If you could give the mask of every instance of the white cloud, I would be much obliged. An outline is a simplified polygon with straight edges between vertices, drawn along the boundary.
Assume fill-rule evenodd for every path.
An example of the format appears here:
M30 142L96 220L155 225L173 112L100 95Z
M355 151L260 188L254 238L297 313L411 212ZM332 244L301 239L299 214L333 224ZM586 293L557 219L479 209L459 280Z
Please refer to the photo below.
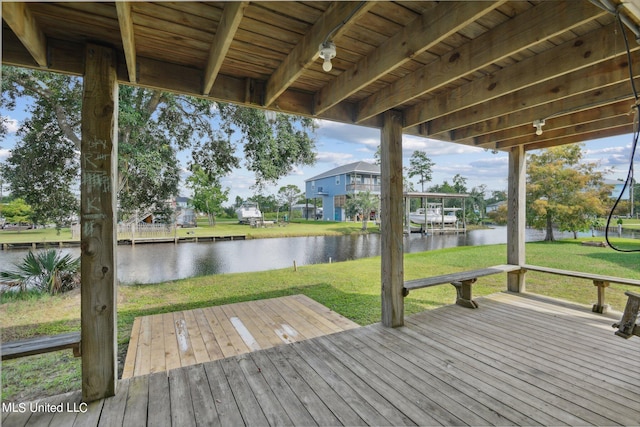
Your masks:
M10 156L11 152L10 150L6 149L0 149L0 162L4 162Z
M333 165L338 166L350 163L354 161L354 157L351 153L329 152L318 152L316 158L318 163L328 163Z
M9 133L12 134L16 133L19 129L19 124L18 120L10 118L7 118L7 120L5 124Z

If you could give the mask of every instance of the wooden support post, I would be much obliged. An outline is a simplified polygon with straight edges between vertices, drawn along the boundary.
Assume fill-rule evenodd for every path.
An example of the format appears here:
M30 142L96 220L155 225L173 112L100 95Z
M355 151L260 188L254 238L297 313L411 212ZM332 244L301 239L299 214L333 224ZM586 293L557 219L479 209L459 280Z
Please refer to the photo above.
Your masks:
M473 300L472 291L472 285L477 281L477 278L465 280L450 283L456 288L457 293L456 304L464 307L473 309L478 308L478 304Z
M81 179L81 335L82 371L82 389L83 401L88 402L115 395L117 380L117 360L116 295L117 291L116 256L116 218L117 136L118 88L116 77L115 53L112 49L88 43L85 50L84 94L82 104Z
M384 114L384 123L381 135L381 241L382 324L387 327L396 327L404 325L404 311L403 288L404 284L403 259L402 198L403 194L402 169L402 116L398 113L389 111Z
M609 306L605 302L605 290L609 285L609 281L595 280L593 282L597 289L597 304L593 304L592 311L594 312L603 314L608 312Z
M511 149L509 156L508 197L507 244L507 264L516 265L525 265L525 259L526 184L526 159L523 146L516 146ZM509 272L507 276L507 287L509 291L516 292L525 292L526 288L525 283L525 271L517 271L515 272Z

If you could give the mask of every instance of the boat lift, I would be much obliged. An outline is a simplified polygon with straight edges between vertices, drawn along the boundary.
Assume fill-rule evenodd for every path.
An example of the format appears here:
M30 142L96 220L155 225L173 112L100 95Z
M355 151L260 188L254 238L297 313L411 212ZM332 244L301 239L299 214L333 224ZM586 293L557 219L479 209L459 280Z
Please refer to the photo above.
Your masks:
M440 193L418 192L404 192L403 197L405 209L405 233L410 234L412 230L411 214L411 200L416 198L422 200L421 206L424 206L424 211L425 219L424 224L420 224L420 231L424 233L428 232L441 234L446 233L466 233L465 200L471 195L462 193ZM439 211L442 216L441 221L429 221L427 218L427 210L429 206L434 207L439 207ZM454 223L447 222L445 218L448 210L462 210L462 219ZM445 199L462 199L462 208L445 208Z

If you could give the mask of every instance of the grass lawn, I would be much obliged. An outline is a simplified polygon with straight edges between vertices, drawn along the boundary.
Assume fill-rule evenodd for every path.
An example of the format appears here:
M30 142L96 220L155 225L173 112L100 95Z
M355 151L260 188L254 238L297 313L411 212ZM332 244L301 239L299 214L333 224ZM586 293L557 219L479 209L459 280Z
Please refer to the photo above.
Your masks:
M118 298L118 340L122 357L126 350L133 321L138 316L296 294L304 294L362 325L378 322L380 318L380 256L366 259L336 263L301 266L296 272L291 268L264 272L214 275L151 285L120 286ZM70 350L6 361L2 367L2 401L20 401L80 389L80 360L72 358ZM80 306L79 291L56 297L44 296L0 303L0 319L3 341L79 329ZM578 240L550 243L527 243L527 263L566 269L640 279L640 255L619 253L610 249L580 245ZM461 247L405 255L405 280L506 263L506 244L477 247ZM527 291L590 305L597 300L596 289L590 281L531 272L527 276ZM455 302L454 288L447 285L413 291L405 300L406 315ZM505 275L494 275L480 279L474 287L474 296L485 295L505 290ZM626 300L623 294L628 287L612 284L607 291L607 302L620 311ZM615 239L621 245L636 245L638 241Z

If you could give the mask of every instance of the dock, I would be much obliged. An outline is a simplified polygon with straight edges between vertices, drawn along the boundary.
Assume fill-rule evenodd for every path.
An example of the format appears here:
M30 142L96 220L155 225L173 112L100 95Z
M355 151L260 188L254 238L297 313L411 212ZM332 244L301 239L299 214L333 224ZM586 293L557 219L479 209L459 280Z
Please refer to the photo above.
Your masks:
M246 235L207 236L202 236L186 235L188 236L162 237L118 238L118 245L131 245L142 244L165 243L172 243L174 244L192 242L196 243L203 242L231 241L238 240L246 240ZM24 249L39 249L71 247L79 247L81 243L80 240L72 239L74 240L57 240L33 242L0 243L1 250Z

